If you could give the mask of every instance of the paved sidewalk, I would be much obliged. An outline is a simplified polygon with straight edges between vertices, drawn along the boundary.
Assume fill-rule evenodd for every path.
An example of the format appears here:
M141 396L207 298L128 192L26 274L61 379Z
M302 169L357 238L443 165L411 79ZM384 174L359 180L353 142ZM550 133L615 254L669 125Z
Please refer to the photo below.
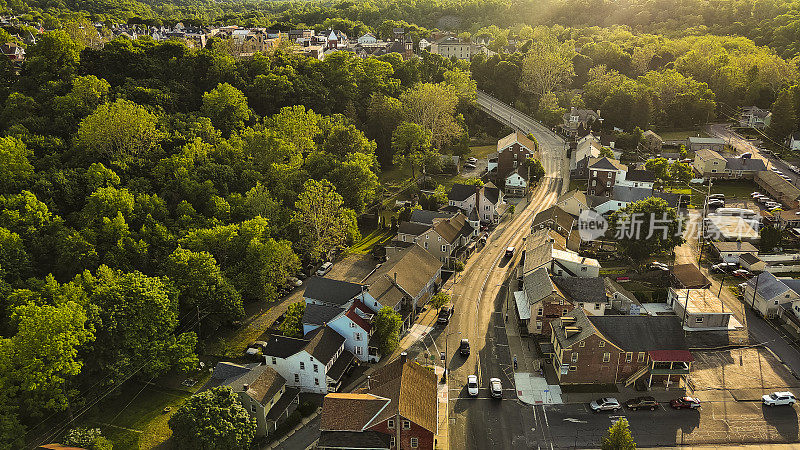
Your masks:
M518 399L524 403L531 405L552 404L562 404L561 389L559 385L549 385L541 370L545 362L544 358L539 356L533 338L521 336L517 320L516 307L514 302L509 301L503 303L503 313L506 318L505 330L508 338L509 350L512 356L517 358L517 368L514 374L515 389ZM508 282L511 288L506 290L508 295L512 296L518 283L514 278ZM506 311L506 304L510 309Z
M447 383L440 383L437 385L438 415L438 427L437 434L434 436L436 444L434 448L445 450L449 449L449 410L448 406L449 398L449 391ZM434 368L438 379L440 380L444 371L442 367L435 366Z

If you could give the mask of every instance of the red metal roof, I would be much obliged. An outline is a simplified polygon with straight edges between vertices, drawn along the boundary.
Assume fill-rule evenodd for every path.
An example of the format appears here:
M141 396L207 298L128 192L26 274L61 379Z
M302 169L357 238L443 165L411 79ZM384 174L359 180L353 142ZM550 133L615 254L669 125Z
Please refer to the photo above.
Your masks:
M649 356L652 361L663 362L690 362L694 361L692 354L687 350L654 350L648 352Z
M356 299L353 304L350 308L345 315L349 318L368 333L370 332L371 326L369 322L360 316L356 313L356 309L359 309L363 312L372 312L359 300L361 299Z

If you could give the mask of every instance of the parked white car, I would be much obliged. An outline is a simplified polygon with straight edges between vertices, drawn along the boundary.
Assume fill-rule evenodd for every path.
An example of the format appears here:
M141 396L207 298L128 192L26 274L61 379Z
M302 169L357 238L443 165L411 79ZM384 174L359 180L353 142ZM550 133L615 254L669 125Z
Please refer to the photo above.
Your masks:
M616 398L609 397L607 398L602 398L592 401L589 405L591 409L595 412L604 411L616 411L622 408L622 406Z
M796 401L795 396L791 392L785 391L787 392L776 392L766 395L762 395L763 404L769 406L789 405L793 405Z
M476 375L470 375L469 374L467 383L468 393L469 395L474 397L478 396L479 391L478 384L478 379Z
M326 275L331 269L333 264L332 262L324 262L316 272L316 275L321 277L322 276Z

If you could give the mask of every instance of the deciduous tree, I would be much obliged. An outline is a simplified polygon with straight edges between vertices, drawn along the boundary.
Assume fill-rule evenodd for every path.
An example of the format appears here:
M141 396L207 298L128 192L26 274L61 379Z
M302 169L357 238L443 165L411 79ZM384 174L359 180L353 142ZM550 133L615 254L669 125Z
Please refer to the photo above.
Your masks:
M301 246L308 257L313 260L326 257L330 251L344 246L346 242L348 229L351 225L351 220L344 210L342 196L337 193L335 187L326 180L319 181L313 180L308 180L295 205L296 211L293 219L300 232L302 242Z
M177 447L194 448L200 450L235 450L249 447L255 436L256 428L256 421L243 406L236 394L228 386L218 386L191 397L181 406L169 420L169 424Z
M377 313L374 324L374 330L373 338L380 352L384 356L388 356L396 349L399 343L399 335L402 324L402 317L389 306L385 306Z

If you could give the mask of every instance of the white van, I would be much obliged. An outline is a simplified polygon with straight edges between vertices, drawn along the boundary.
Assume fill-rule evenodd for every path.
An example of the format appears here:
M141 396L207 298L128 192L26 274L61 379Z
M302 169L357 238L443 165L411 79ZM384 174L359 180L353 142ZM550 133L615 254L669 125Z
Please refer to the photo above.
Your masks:
M316 275L321 277L325 275L331 270L332 266L332 262L324 262L316 272Z

